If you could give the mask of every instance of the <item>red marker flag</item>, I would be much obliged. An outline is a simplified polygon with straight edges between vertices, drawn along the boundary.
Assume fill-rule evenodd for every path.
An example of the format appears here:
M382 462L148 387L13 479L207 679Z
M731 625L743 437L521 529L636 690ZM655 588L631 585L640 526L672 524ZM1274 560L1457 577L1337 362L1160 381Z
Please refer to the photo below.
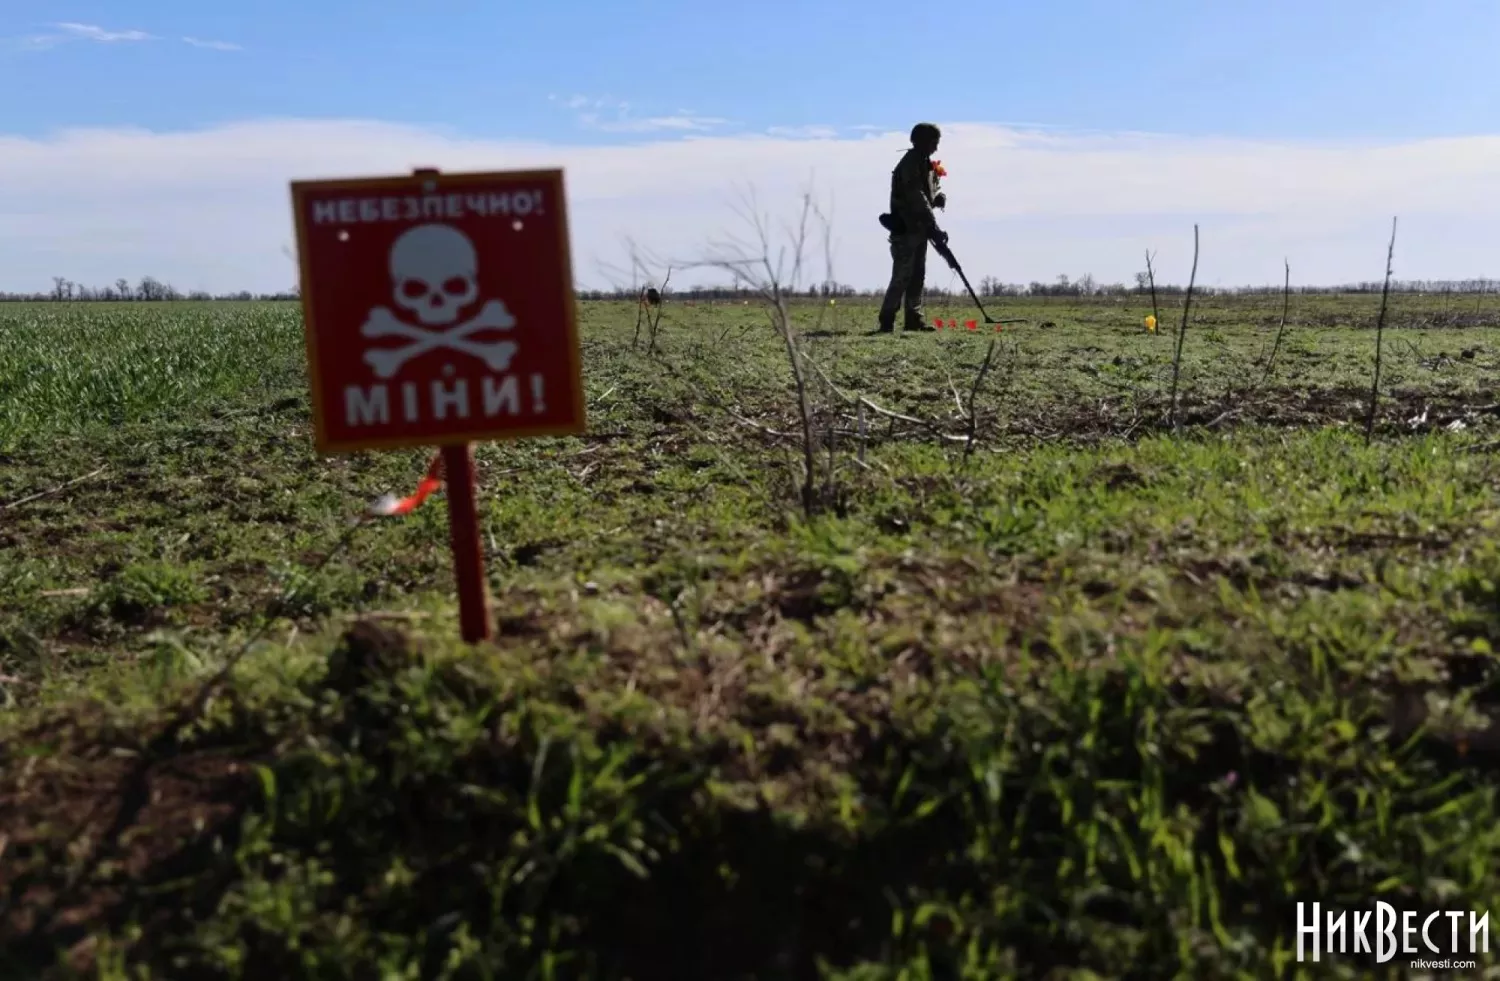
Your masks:
M387 494L370 506L372 513L381 516L402 516L413 510L442 485L442 454L434 455L426 473L413 494L403 499Z

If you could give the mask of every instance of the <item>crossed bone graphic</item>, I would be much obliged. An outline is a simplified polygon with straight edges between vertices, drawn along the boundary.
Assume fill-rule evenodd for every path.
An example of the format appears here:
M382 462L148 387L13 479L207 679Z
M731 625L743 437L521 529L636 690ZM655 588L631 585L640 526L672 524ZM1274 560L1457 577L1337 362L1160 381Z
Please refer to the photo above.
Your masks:
M442 331L431 331L409 325L397 319L389 308L382 306L373 308L360 332L366 338L403 337L413 342L403 347L367 350L363 358L380 379L389 379L409 360L428 351L439 348L456 350L480 359L493 371L499 372L507 369L518 345L510 341L480 342L468 340L469 336L484 329L510 329L517 323L502 301L490 299L472 320Z

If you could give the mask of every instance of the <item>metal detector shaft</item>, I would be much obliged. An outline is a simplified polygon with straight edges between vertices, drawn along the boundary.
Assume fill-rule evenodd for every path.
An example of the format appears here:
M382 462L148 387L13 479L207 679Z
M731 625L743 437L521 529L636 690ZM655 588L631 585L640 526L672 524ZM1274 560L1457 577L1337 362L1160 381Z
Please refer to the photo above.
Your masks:
M958 275L982 316L987 324L1014 323L1027 321L1019 319L1000 321L993 318L986 312L977 294L970 283L953 253L947 244L934 239L933 244L935 249Z

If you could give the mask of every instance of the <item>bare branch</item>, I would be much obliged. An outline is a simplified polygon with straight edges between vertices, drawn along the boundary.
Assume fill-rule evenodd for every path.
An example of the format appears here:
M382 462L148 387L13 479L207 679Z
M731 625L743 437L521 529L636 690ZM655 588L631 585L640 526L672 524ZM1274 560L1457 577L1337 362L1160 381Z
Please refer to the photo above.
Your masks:
M642 278L652 278L651 269L663 266L663 261L653 253L639 245L630 235L624 235L621 240L622 248L626 255L627 266L622 266L601 260L596 261L599 270L614 289L634 293L638 293L642 285Z
M857 406L857 416L858 448L857 459L859 463L863 465L864 461L866 444L866 422L865 407L862 403Z
M1283 311L1273 347L1261 381L1261 387L1267 382L1273 369L1287 321L1290 294L1289 289L1289 260L1284 259Z
M882 407L865 396L854 395L839 388L814 361L804 355L805 362L824 382L833 393L851 404L863 407L894 422L901 421L919 426L946 441L964 442L967 436L943 433L935 423Z
M1397 218L1393 217L1391 237L1388 248L1387 262L1380 308L1376 326L1376 340L1374 368L1369 406L1366 419L1365 440L1367 445L1371 441L1377 410L1379 386L1382 363L1382 347L1383 331L1387 314L1390 285L1392 274L1394 246L1396 235Z
M655 353L656 346L661 320L664 312L673 269L669 264L661 286L657 293L658 298L654 311L647 309L646 313L649 331L648 353ZM643 289L641 300L645 301L646 293ZM642 301L638 306L645 306Z
M977 428L977 421L976 400L978 391L984 379L990 368L998 340L991 340L984 360L978 372L970 393L967 410L968 424L967 438L961 460L961 466L966 465L973 449Z
M1177 428L1177 400L1181 358L1196 277L1196 272L1199 256L1199 228L1194 224L1194 254L1191 274L1185 297L1182 318L1177 337L1173 363L1169 416L1169 422L1175 432Z
M0 511L15 509L23 505L63 491L95 477L104 472L108 467L102 466L94 470L49 489L34 493L0 506Z
M1146 268L1151 295L1153 324L1160 328L1160 320L1154 278L1153 255L1148 249L1145 256L1146 260Z
M755 234L755 246L734 239L718 245L718 252L704 262L692 264L713 266L730 274L736 282L754 291L763 299L771 324L781 338L792 370L802 434L803 470L801 494L804 514L810 518L815 508L816 484L815 440L812 409L799 340L793 327L786 299L787 286L782 275L786 248L782 247L774 264L768 219L761 213L753 188L747 188L737 212ZM800 272L805 251L810 195L805 195L801 217L791 241L793 279Z

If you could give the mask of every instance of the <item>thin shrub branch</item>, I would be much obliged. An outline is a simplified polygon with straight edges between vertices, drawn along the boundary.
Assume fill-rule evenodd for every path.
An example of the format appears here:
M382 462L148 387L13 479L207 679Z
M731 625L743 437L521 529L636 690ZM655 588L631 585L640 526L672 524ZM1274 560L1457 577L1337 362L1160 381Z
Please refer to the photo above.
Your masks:
M733 238L716 246L717 254L693 265L709 266L731 274L736 283L753 291L761 298L771 325L782 341L792 372L802 440L802 469L800 493L804 515L810 518L816 509L817 490L816 441L810 392L803 369L800 340L793 325L788 302L789 291L795 291L803 265L809 224L817 214L811 191L804 194L798 221L791 230L791 269L786 276L787 245L777 249L774 262L769 222L758 206L753 187L745 193L738 212L755 236L753 243Z
M991 339L986 355L976 376L969 395L967 410L967 436L960 462L960 467L966 466L974 448L977 431L977 416L976 401L979 390L992 364L998 341Z
M1159 313L1157 295L1155 287L1154 277L1153 254L1150 250L1146 250L1145 257L1152 307L1153 324L1159 328L1161 323Z
M1284 274L1283 307L1279 325L1274 344L1267 362L1260 385L1264 386L1270 377L1281 345L1288 317L1290 293L1289 288L1289 259L1284 259Z
M1184 302L1182 318L1179 326L1174 353L1171 386L1169 418L1169 423L1175 432L1178 427L1177 410L1181 357L1192 301L1199 255L1199 226L1194 224L1194 248L1192 268Z
M1391 236L1388 247L1387 262L1379 312L1376 325L1376 337L1374 367L1371 390L1365 428L1365 440L1367 445L1371 441L1377 411L1379 387L1382 364L1382 349L1383 331L1387 314L1390 285L1392 276L1394 247L1396 235L1397 219L1393 216Z

